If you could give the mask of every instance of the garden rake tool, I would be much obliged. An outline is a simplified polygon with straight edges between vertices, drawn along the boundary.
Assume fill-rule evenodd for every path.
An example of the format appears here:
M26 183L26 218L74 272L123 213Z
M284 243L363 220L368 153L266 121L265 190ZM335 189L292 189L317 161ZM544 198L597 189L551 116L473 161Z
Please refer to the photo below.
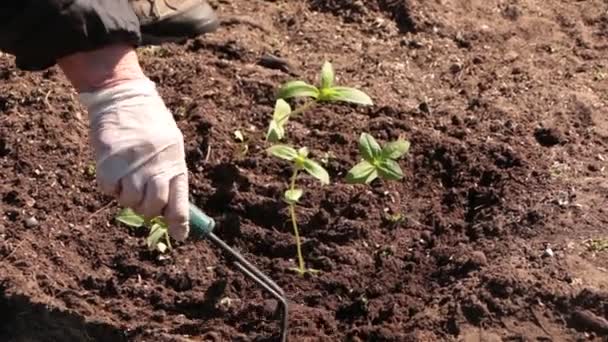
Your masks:
M199 238L206 238L226 253L232 259L234 266L271 294L280 303L281 309L281 330L280 334L281 342L287 342L288 318L288 306L287 299L283 290L272 280L249 262L240 254L213 233L216 224L215 220L204 213L196 206L190 202L189 217L189 222L193 235Z

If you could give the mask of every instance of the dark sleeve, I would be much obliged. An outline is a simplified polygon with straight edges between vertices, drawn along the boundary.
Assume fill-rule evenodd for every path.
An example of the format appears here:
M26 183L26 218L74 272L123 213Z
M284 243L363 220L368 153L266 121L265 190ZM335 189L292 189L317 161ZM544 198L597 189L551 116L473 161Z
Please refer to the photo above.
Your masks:
M37 71L53 66L58 58L77 52L92 50L110 43L122 42L134 45L138 45L141 39L138 20L127 0L0 0L0 51L15 55L17 67L24 70Z

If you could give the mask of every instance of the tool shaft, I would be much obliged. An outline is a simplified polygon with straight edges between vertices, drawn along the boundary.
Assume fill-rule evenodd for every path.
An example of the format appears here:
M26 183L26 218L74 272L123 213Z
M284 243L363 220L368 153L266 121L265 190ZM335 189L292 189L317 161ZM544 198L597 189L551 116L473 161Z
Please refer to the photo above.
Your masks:
M211 233L215 227L216 223L214 219L210 217L203 212L196 206L190 202L189 215L189 223L193 234L197 237L204 237Z
M242 272L261 286L280 302L281 310L281 342L287 341L288 319L288 304L284 292L277 284L249 262L239 253L233 249L227 244L212 232L216 225L215 220L207 215L198 208L194 204L190 203L189 218L190 227L193 235L198 238L206 238L234 259L233 264Z

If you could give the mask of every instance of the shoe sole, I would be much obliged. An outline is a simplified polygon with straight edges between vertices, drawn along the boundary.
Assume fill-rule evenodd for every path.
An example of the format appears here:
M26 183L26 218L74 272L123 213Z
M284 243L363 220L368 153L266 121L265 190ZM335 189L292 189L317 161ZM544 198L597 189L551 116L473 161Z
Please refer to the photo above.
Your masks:
M205 1L192 7L170 16L167 16L158 21L148 24L141 25L142 45L156 45L171 42L176 42L185 40L216 31L219 26L219 20L214 10Z

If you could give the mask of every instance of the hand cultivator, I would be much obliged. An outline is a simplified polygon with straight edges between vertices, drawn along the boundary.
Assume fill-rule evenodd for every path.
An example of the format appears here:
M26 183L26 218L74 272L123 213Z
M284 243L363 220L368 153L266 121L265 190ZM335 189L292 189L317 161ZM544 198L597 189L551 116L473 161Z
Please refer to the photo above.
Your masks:
M208 216L192 203L190 203L190 223L192 234L199 238L206 238L228 255L232 260L233 265L263 288L279 301L281 308L281 324L280 341L283 342L287 341L288 320L288 303L284 291L272 280L249 262L239 253L233 249L213 233L216 223L214 219Z

